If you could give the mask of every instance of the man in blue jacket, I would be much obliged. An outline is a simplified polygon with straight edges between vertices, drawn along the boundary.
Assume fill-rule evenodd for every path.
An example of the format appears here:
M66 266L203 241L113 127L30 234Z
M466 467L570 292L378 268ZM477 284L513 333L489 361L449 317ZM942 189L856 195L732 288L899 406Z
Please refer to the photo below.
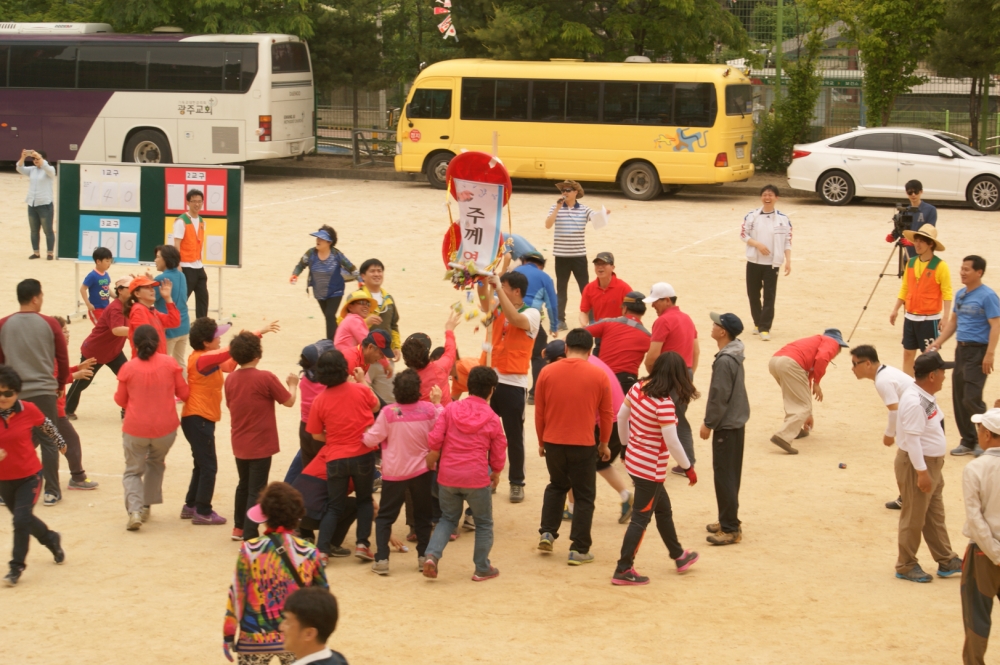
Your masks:
M520 256L521 265L514 271L524 274L528 280L528 286L524 299L525 304L541 311L544 304L548 314L550 331L554 338L558 338L558 319L556 313L557 298L552 278L543 271L547 260L537 251L531 251ZM526 402L531 406L534 402L534 386L539 373L546 363L540 354L548 342L548 338L543 325L536 336L531 358L533 383Z

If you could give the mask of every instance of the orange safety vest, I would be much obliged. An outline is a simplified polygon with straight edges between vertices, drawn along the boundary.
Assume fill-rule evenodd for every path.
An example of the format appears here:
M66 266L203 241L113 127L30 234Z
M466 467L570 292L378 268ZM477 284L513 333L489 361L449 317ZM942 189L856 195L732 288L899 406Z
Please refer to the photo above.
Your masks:
M181 244L179 249L181 262L186 263L194 263L201 259L205 228L204 219L201 219L196 233L192 233L193 227L192 221L187 213L183 213L177 218L183 220L185 232L181 240Z
M906 312L916 315L933 315L942 312L943 301L941 289L935 278L936 269L941 262L940 257L934 256L923 271L919 279L915 277L915 264L919 257L914 257L909 260L905 273L905 278L907 282L907 295L905 303Z
M499 374L526 375L530 373L531 363L531 354L534 344L534 339L528 336L527 331L509 324L499 307L493 324L492 357L492 366ZM480 364L486 365L486 353L481 358ZM524 311L528 307L524 305L519 311Z

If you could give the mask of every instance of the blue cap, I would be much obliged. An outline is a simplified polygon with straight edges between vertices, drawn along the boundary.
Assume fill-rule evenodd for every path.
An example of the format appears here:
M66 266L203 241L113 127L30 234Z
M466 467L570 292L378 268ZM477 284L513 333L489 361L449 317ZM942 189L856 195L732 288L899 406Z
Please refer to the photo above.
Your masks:
M554 340L547 344L543 351L543 355L547 362L550 363L566 356L566 346L564 340Z
M330 339L322 339L313 344L307 345L302 349L301 354L303 359L311 365L308 368L304 368L304 373L310 381L315 381L315 370L320 356L327 351L331 350L335 347Z
M389 333L381 329L373 329L362 342L362 347L373 345L377 347L382 353L385 358L394 358L394 353L391 347L391 337Z
M842 335L839 329L834 328L831 328L824 330L823 335L831 338L837 341L840 346L846 348L849 346L843 339Z
M325 241L332 243L333 239L326 230L321 229L309 235L315 237L316 237Z

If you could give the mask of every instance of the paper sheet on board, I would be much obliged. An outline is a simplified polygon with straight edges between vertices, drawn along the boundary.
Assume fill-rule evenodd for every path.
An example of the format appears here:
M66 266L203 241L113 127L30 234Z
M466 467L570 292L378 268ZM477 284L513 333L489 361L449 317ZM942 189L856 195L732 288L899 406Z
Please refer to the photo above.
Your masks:
M121 208L129 210L139 210L139 190L136 183L128 182L124 182L120 184L120 192L119 203Z
M101 237L101 241L100 246L107 248L112 252L113 257L118 257L118 232L106 232L102 231L100 235Z
M224 259L224 236L211 235L206 237L206 260L212 262L222 262Z
M167 210L181 210L185 209L185 190L183 184L167 184Z
M208 185L204 209L205 211L218 212L222 212L224 208L224 186L218 185Z
M121 232L119 235L119 251L118 258L127 259L137 259L137 234L132 232Z
M103 208L110 209L118 208L119 202L119 187L117 182L101 182L100 189L100 204Z
M89 231L83 230L82 235L80 257L85 258L91 257L95 249L100 246L100 231Z
M100 187L98 182L92 181L83 181L81 184L81 208L86 209L91 209L99 207L100 197Z

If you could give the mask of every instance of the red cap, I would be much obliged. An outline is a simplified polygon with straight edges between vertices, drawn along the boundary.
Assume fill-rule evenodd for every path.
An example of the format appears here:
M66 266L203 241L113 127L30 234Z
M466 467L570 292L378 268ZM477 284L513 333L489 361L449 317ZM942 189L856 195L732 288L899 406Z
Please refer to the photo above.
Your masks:
M129 292L131 293L135 291L135 289L146 286L159 286L161 283L143 276L134 278L129 285Z

